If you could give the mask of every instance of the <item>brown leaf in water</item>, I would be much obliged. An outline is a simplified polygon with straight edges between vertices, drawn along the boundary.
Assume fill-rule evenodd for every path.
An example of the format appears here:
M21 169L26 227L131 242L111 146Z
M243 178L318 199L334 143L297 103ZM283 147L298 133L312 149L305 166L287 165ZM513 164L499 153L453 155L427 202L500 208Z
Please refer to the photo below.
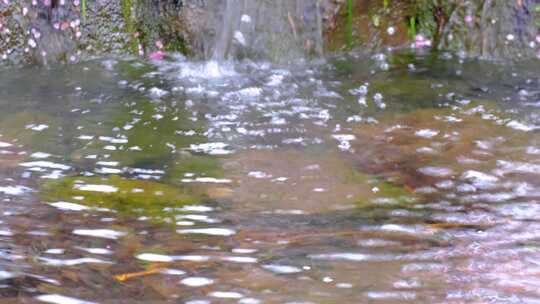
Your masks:
M161 272L166 268L162 265L158 266L151 266L149 270L127 273L116 275L114 277L117 281L122 282L126 282L126 281L145 276L147 276L161 273Z

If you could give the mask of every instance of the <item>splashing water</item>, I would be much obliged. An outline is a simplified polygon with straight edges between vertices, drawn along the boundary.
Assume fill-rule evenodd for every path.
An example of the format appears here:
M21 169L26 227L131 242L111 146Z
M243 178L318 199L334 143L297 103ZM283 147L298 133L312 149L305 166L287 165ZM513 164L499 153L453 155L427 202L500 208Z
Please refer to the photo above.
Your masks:
M392 54L370 58L359 56L329 58L326 62L294 62L284 65L249 61L191 62L179 56L151 63L128 59L106 59L60 68L7 70L0 81L0 297L4 300L57 303L103 303L123 301L205 303L215 301L247 303L341 302L346 303L459 303L499 299L530 303L538 300L537 251L540 188L539 179L540 81L535 64L499 66L484 62L466 61L445 53L439 58Z
M255 0L225 0L227 1L214 2L208 10L209 14L215 14L216 23L212 27L216 33L214 39L202 38L213 42L209 48L211 60L217 60L246 58L257 59L268 59L272 61L283 62L313 54L322 55L323 45L323 36L322 20L325 10L331 9L331 3L327 1L309 1L305 0L293 1L280 0L276 1Z

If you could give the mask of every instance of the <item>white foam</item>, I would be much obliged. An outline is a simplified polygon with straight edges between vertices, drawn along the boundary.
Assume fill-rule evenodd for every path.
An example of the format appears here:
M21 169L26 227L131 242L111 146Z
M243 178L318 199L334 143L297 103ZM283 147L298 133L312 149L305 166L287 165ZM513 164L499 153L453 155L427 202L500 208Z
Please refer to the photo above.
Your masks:
M75 186L74 184L74 189L82 191L100 192L107 193L113 193L118 191L118 188L113 186L107 185L87 184L76 184Z
M220 179L209 177L198 177L194 179L187 178L181 179L181 182L186 183L218 183L216 184L223 183L230 183L233 181L229 179Z
M87 252L91 254L104 255L110 255L114 252L110 250L105 248L93 248L77 247L77 249Z
M69 297L57 294L47 294L45 295L41 295L36 297L37 300L44 302L56 304L97 304L96 302L92 302L86 301L71 297Z
M243 256L236 256L232 257L222 257L221 259L224 261L232 262L237 263L257 263L258 261L256 258Z
M202 262L210 260L211 259L207 256L195 255L182 255L180 256L174 256L174 259L180 261L187 261L198 262Z
M0 187L0 193L2 193L8 195L13 195L15 196L24 194L24 193L32 191L33 190L27 187L16 185L18 186L10 186Z
M85 258L69 259L56 259L41 257L37 258L43 263L46 265L53 266L72 266L84 264L112 264L112 262L107 261L94 258L84 257Z
M229 147L227 144L219 142L215 142L213 143L191 144L190 149L195 152L204 153L211 155L225 155L233 153L233 151L225 149Z
M42 152L35 152L30 155L31 158L42 159L47 158L51 156L51 154Z
M537 127L534 127L514 120L507 123L506 127L507 126L516 130L528 132L537 129Z
M14 273L1 270L0 271L0 280L3 280L12 278L16 276Z
M257 252L257 249L245 248L234 248L236 249L232 249L233 254L234 253L243 254L248 254Z
M124 144L128 143L128 139L124 137L119 137L117 138L104 136L100 136L99 139L99 140L111 143L118 144Z
M302 269L298 268L298 267L283 265L270 264L268 265L264 265L263 268L275 273L284 274L290 274L302 272Z
M443 177L448 176L453 174L453 172L451 169L442 167L422 167L424 168L419 168L418 171L423 174L436 177Z
M250 23L252 20L250 16L245 14L244 13L241 17L241 22L248 23Z
M95 163L97 164L95 165L99 165L109 167L113 167L118 166L119 162L115 161L99 161Z
M164 269L160 271L160 273L168 275L181 276L186 274L186 272L178 269L171 269L167 268L169 269Z
M213 219L206 215L192 214L189 214L185 215L179 215L174 218L178 220L182 219L186 220L197 221L207 223L218 223L219 221L220 220Z
M40 132L48 128L49 128L49 126L44 124L30 124L26 126L26 129L30 129L35 131Z
M236 41L243 46L247 45L246 44L246 40L242 32L238 31L235 31L234 36L233 36Z
M85 140L90 140L94 139L94 136L88 135L81 135L75 138L78 138L76 139Z
M217 236L231 236L237 233L235 231L231 229L223 228L199 228L197 229L181 229L177 230L178 233L183 234L201 234Z
M65 253L65 249L59 248L50 248L52 249L48 249L44 252L47 254L63 254Z
M56 202L48 204L50 205L61 210L77 211L81 211L90 209L89 207L82 205L73 203L65 202Z
M126 235L127 233L124 232L107 229L75 229L72 234L84 236L89 236L102 238L111 239L117 239L121 237Z
M67 165L55 163L47 161L35 161L31 162L25 162L20 164L20 166L25 167L30 167L47 168L52 169L67 170L71 169L71 167Z
M174 260L174 258L170 256L157 254L148 253L144 253L136 256L137 259L152 262L173 262Z
M219 291L214 291L216 292L211 292L209 295L212 297L230 299L239 299L243 297L244 296L240 293L235 292Z
M364 261L369 260L369 256L364 254L358 253L332 253L330 254L326 254L310 255L309 257L313 259L324 260L338 260L357 261Z
M417 136L427 138L431 138L439 134L439 131L430 129L422 129L415 132L416 137Z
M123 170L115 168L101 167L96 169L95 172L99 174L120 174L124 171Z
M261 171L252 171L248 173L249 178L250 177L252 177L260 179L265 178L270 178L273 176L265 172Z
M186 205L181 208L182 211L201 212L210 212L214 210L214 208L208 206L200 205Z
M153 87L148 90L148 91L151 98L161 98L166 96L170 93L168 91L155 87Z
M206 286L214 283L214 280L208 278L202 277L189 277L181 280L180 283L191 287L197 287Z

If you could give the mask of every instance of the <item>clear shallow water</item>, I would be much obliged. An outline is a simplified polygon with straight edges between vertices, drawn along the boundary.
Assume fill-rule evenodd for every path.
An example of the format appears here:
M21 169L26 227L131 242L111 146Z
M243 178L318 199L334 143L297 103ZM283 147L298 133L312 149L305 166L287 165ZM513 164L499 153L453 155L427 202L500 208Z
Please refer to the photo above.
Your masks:
M185 62L180 58L154 63L125 60L103 60L51 70L21 69L3 71L0 83L0 197L0 294L5 302L94 303L380 303L535 303L540 301L538 230L540 187L540 82L537 63L509 66L405 54L388 58L354 56L280 66L248 62L226 64Z

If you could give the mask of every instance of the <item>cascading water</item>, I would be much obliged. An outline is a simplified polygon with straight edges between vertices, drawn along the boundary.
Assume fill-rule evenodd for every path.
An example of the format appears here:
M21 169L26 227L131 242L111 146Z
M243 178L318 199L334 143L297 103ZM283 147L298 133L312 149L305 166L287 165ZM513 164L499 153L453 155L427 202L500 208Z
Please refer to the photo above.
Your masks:
M206 58L219 61L230 59L253 58L281 62L313 55L320 56L323 52L323 19L325 12L332 8L330 2L325 0L297 0L293 1L281 0L276 1L260 0L229 0L210 4L206 8L209 20L217 20L211 25L213 37L206 37L211 41L205 50Z

